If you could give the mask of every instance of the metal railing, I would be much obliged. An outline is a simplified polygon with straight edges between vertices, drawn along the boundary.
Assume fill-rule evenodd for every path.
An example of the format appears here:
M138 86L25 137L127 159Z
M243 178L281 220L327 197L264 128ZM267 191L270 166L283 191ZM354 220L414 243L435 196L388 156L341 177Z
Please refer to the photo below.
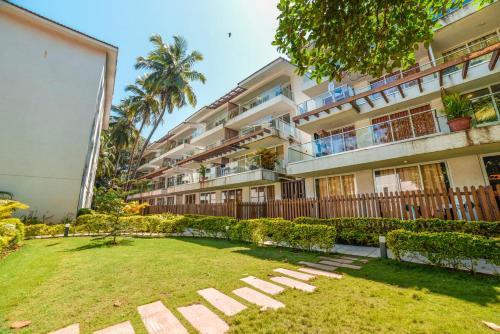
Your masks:
M364 148L426 136L449 131L446 117L438 115L434 109L392 119L382 122L376 124L313 140L307 143L291 146L289 148L289 162L294 162L308 160L316 158Z
M492 45L500 41L500 36L497 34L489 38L471 45L464 46L464 48L435 59L427 63L417 65L404 71L400 71L389 77L381 78L379 81L373 82L366 86L353 89L353 96L369 91L380 86L410 75L416 73L420 72L452 60L457 59L472 52L477 51ZM300 104L297 109L298 114L301 115L335 102L341 101L347 97L336 100L330 92L325 92L315 97ZM491 56L487 54L470 61L469 68L489 61ZM443 71L443 75L448 75L462 70L464 64L460 64L448 68ZM433 73L421 78L423 83L439 79L439 73ZM387 96L399 94L398 87L392 87L384 91ZM403 91L417 85L417 80L400 85ZM369 96L372 101L382 98L381 93L376 93ZM356 100L358 106L367 103L364 99Z
M287 97L293 101L293 95L291 89L287 87L276 86L262 93L248 101L247 101L242 104L228 110L228 118L231 119L252 109L264 103L277 96L283 95Z

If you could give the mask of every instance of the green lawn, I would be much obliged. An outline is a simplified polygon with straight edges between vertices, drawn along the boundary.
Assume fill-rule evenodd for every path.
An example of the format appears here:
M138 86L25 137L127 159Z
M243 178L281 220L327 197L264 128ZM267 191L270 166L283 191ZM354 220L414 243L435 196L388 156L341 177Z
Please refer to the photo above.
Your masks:
M190 328L175 308L196 302L202 302L208 306L195 291L203 288L214 287L228 294L234 289L246 285L238 279L248 275L264 278L276 267L296 268L294 263L301 260L315 260L317 254L270 248L261 248L219 240L186 238L144 239L131 239L128 243L113 247L94 247L89 238L71 238L27 241L21 249L0 261L0 333L9 333L8 324L15 320L32 320L32 325L19 333L44 333L79 321L83 332L87 333L126 320L131 320L137 333L146 333L136 310L137 306L160 299ZM288 289L276 298L285 303L286 308L276 311L259 311L255 306L231 318L224 317L234 333L492 333L479 321L484 320L500 323L500 279L446 271L418 265L402 264L391 261L372 260L359 271L344 269L345 277L340 280L318 278L311 283L319 287L312 295ZM120 300L122 307L113 307L114 300Z

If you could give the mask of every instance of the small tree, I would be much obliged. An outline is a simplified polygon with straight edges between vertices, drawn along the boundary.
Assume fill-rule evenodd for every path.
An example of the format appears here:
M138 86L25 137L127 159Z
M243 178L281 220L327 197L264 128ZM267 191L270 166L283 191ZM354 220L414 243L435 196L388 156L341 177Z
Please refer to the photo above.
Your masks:
M120 220L120 217L126 214L125 208L127 204L124 200L125 197L124 192L119 189L109 189L97 188L94 201L95 208L97 212L106 214L110 216L110 218L106 223L109 234L104 236L104 238L111 236L113 237L113 244L116 244L116 239L127 227L128 223L124 220Z

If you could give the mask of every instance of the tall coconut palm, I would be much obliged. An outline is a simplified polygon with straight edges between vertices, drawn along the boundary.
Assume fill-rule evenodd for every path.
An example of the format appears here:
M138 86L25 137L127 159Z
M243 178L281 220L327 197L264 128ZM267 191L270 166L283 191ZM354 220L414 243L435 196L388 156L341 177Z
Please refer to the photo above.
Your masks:
M135 112L132 107L130 99L125 99L117 106L112 106L112 112L109 131L109 139L115 147L116 157L114 172L114 176L118 175L123 150L129 147L132 142L140 135L134 125Z
M112 142L110 138L109 130L101 132L100 142L100 146L98 164L96 174L97 178L104 178L111 177L113 173L114 164L115 160L115 155L116 149Z
M132 148L127 173L127 182L130 175L131 169L134 163L135 152L140 139L140 136L145 126L149 126L159 115L160 105L156 95L151 89L145 86L144 77L137 79L135 84L126 86L125 90L131 94L128 99L134 115L134 122L139 124L138 135L135 139Z
M153 35L150 39L154 46L154 50L149 53L147 57L139 57L135 66L138 69L148 71L144 80L144 84L158 96L160 105L160 112L158 116L155 120L152 128L141 150L131 178L135 178L139 164L152 137L161 122L166 112L172 113L175 108L180 108L189 103L192 107L196 106L197 100L193 89L191 83L197 81L205 83L206 79L203 74L193 69L197 62L203 60L202 54L196 50L188 53L186 40L179 36L174 36L172 45L165 43L160 35Z

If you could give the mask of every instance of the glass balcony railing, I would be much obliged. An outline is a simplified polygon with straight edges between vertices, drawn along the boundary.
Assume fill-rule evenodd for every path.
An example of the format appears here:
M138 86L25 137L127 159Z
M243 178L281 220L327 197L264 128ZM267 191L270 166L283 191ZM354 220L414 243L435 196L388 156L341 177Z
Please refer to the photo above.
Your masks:
M238 106L233 108L228 111L228 115L229 119L235 118L235 117L248 111L264 103L277 96L283 95L287 97L293 101L293 97L292 92L290 87L276 86L260 94L256 97Z
M234 161L222 166L216 166L208 168L207 169L203 178L201 176L199 171L185 174L180 174L176 176L170 177L167 180L167 187L171 187L186 184L198 183L201 181L207 181L222 177L238 174L254 170L264 169L279 172L284 172L285 168L284 163L281 159L274 164L270 163L266 163L260 156L254 156Z
M464 47L427 63L422 64L418 64L404 71L399 71L378 81L370 83L369 85L351 90L347 88L344 94L325 92L299 105L297 111L299 115L307 113L335 102L341 101L349 97L358 95L394 81L431 68L449 61L454 60L476 51L483 49L500 41L500 36L496 34L478 42ZM491 57L490 53L469 61L469 68L488 62ZM462 70L464 63L447 68L443 71L443 75L449 75ZM439 80L439 73L433 73L426 76L421 77L422 84L435 80ZM392 87L384 91L385 95L389 97L393 95L400 94L398 87ZM401 85L403 91L418 85L417 79ZM381 93L374 93L368 97L373 101L383 98ZM359 106L367 103L364 99L360 99L355 101Z
M289 147L289 162L297 162L340 153L360 149L426 136L449 131L446 117L437 115L436 110L429 110L391 119L387 116L387 121L382 122L372 125L321 138L316 139L307 143L296 145Z

